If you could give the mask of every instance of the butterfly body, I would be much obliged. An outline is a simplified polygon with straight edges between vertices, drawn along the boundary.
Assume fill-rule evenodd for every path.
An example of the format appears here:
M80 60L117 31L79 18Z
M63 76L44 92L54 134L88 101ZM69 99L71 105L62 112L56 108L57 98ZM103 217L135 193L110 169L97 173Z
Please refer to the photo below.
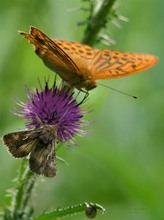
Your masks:
M158 59L156 56L148 54L133 53L123 52L112 50L103 50L95 49L87 45L84 45L77 42L72 42L61 40L52 40L43 33L38 29L32 26L29 33L22 32L18 32L30 41L34 45L36 54L43 60L44 64L52 70L58 73L60 77L70 85L70 87L74 87L80 90L84 89L88 91L96 87L96 80L103 79L108 79L120 77L130 75L147 69L151 67L157 63Z
M30 169L34 172L48 177L52 177L56 175L56 159L54 146L54 142L56 138L55 129L53 126L43 125L41 128L37 129L29 130L25 131L21 131L10 133L4 136L3 140L9 151L14 157L19 158L25 157L29 155L30 155L29 163L30 165Z

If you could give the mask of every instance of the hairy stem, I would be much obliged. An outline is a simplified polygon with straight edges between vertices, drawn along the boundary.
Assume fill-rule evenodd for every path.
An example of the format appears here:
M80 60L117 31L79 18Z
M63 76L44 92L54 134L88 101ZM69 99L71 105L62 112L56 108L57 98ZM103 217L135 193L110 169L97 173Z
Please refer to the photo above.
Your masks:
M28 207L28 203L32 193L32 189L33 189L36 178L36 177L29 169L27 165L27 160L25 159L23 159L21 165L18 175L17 179L17 183L15 189L14 188L11 204L11 212L13 216L18 215L16 216L22 217L26 211L27 213L29 209Z
M91 46L94 44L98 34L101 28L104 27L107 17L108 16L111 9L116 0L100 0L102 1L97 1L97 7L94 8L98 9L94 11L93 5L92 4L91 11L91 12L89 20L87 26L85 30L83 40L82 38L82 43L87 44Z

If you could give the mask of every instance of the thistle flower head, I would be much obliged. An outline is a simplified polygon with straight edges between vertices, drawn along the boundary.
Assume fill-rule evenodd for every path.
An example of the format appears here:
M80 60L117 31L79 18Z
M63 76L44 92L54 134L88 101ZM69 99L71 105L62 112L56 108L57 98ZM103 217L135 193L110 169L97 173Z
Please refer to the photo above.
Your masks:
M27 120L26 125L28 129L44 127L42 126L46 125L55 126L57 132L56 136L57 140L58 140L64 143L67 141L73 141L74 135L82 133L81 127L83 126L85 121L81 119L87 113L83 111L77 101L73 98L73 94L69 95L68 92L68 88L62 86L59 88L55 85L50 89L48 85L46 81L44 89L38 90L37 88L35 92L33 92L28 89L27 88L27 92L28 102L17 102L22 108L17 115L21 116Z

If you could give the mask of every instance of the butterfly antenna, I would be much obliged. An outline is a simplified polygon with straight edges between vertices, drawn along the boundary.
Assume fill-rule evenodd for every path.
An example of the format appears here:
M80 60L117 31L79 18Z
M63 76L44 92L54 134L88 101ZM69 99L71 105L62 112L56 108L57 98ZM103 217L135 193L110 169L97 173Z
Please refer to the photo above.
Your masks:
M97 83L97 84L110 89L112 90L120 93L131 97L135 99L139 98L138 97L124 92L111 87L100 83Z

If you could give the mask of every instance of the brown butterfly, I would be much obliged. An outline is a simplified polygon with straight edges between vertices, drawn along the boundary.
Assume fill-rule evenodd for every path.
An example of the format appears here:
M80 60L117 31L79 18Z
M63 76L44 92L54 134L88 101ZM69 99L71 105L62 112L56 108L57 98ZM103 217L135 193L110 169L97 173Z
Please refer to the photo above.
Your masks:
M10 133L4 136L3 140L9 151L14 157L19 158L25 157L29 155L30 154L29 164L32 171L38 174L43 175L47 177L52 177L56 175L56 161L55 148L54 144L56 137L56 130L54 126L47 125L43 125L41 128L37 129L29 130L25 131L21 131Z
M84 89L88 91L96 87L96 80L103 79L108 79L120 77L130 75L147 69L153 66L157 63L158 59L156 56L148 54L133 53L123 52L112 50L101 50L92 48L89 46L81 44L77 42L70 42L62 40L52 40L43 33L38 29L34 27L31 27L29 33L27 33L20 31L18 32L26 38L34 45L36 54L43 60L44 64L52 70L58 73L60 77L70 85L70 87L74 87L80 90Z

